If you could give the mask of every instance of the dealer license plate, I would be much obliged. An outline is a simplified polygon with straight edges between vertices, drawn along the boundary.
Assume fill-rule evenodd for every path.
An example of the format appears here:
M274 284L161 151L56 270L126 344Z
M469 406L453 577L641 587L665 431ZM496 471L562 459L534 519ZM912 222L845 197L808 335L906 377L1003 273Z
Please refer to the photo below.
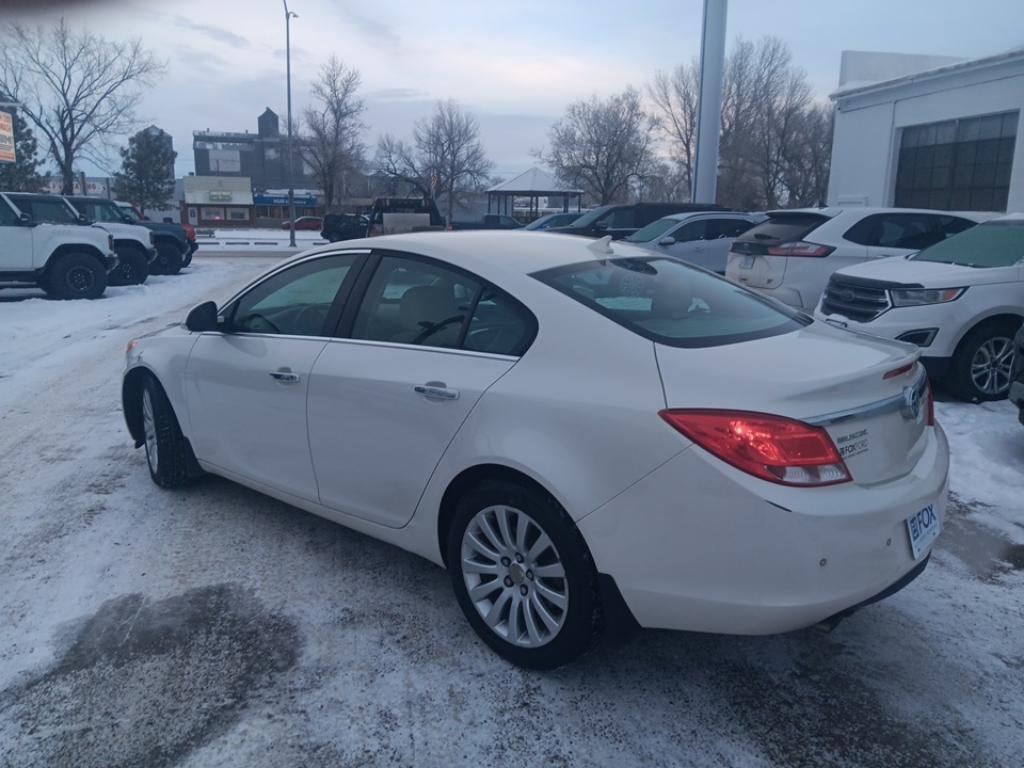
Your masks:
M741 268L746 269L752 269L754 265L754 255L747 255L743 257L741 264Z
M941 526L940 520L932 504L931 504L907 518L906 523L911 547L914 559L918 559L938 537Z

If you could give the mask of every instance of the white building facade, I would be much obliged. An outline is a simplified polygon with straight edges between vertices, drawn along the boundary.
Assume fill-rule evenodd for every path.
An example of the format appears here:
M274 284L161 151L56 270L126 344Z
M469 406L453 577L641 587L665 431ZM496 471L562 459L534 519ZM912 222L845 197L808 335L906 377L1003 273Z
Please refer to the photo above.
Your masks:
M1024 132L1021 128L1021 114L1024 110L1024 48L992 57L936 65L940 58L844 52L840 88L831 96L836 108L828 203L835 205L889 206L982 211L1024 211ZM915 63L933 67L912 73Z

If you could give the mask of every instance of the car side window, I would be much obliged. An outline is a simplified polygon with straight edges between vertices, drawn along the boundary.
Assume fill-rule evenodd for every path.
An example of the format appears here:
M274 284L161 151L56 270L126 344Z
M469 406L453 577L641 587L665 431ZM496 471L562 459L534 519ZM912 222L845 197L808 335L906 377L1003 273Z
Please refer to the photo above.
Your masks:
M706 239L707 222L703 220L698 220L686 224L675 231L672 235L677 242L685 242L698 241Z
M279 335L326 336L325 325L333 303L346 278L360 256L356 254L339 254L304 262L274 275L250 289L236 301L230 315L229 327L232 331Z
M17 224L17 218L14 212L8 204L4 201L0 199L0 226L13 226Z
M462 340L463 330L481 288L481 283L461 273L430 262L389 255L382 258L368 287L357 313L351 334L351 338L456 349Z
M536 322L531 314L517 301L498 289L491 286L485 286L478 300L466 332L462 348L473 351L518 356L523 354L532 340L536 330Z
M944 216L940 218L940 228L942 235L942 239L948 238L954 235L976 226L976 222L952 216Z
M920 214L877 214L866 217L848 230L844 236L848 240L866 246L901 248L921 248L926 247L929 233L935 226L931 216Z
M738 236L744 232L752 226L750 222L740 219L712 219L707 221L707 230L705 238L709 240L724 238L733 238Z
M635 209L627 207L625 208L619 208L612 211L610 215L603 220L607 222L607 228L611 229L632 228L637 226L636 223L637 218Z

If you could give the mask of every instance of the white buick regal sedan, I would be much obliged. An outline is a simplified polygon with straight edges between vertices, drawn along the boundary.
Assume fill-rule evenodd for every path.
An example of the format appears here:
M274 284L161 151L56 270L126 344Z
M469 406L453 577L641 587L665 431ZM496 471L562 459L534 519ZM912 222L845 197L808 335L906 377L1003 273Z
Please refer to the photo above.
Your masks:
M761 635L836 622L854 610L899 589L923 571L946 511L948 451L916 347L834 328L696 267L625 244L540 233L465 232L399 235L319 246L277 266L219 306L211 302L195 307L184 324L130 343L122 395L127 424L158 486L177 487L208 471L406 549L447 568L461 609L478 635L501 656L523 666L548 669L573 659L608 631L636 626Z

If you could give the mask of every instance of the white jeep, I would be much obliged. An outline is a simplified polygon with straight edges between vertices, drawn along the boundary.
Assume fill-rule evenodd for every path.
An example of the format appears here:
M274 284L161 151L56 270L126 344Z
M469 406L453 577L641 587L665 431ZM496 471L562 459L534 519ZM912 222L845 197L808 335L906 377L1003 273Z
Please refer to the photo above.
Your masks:
M40 217L19 208L8 193L0 193L0 285L37 285L53 297L65 299L78 298L97 298L103 294L108 283L108 272L117 266L113 236L100 228L81 225L66 203L58 201L63 207L59 209L51 203L40 204Z

